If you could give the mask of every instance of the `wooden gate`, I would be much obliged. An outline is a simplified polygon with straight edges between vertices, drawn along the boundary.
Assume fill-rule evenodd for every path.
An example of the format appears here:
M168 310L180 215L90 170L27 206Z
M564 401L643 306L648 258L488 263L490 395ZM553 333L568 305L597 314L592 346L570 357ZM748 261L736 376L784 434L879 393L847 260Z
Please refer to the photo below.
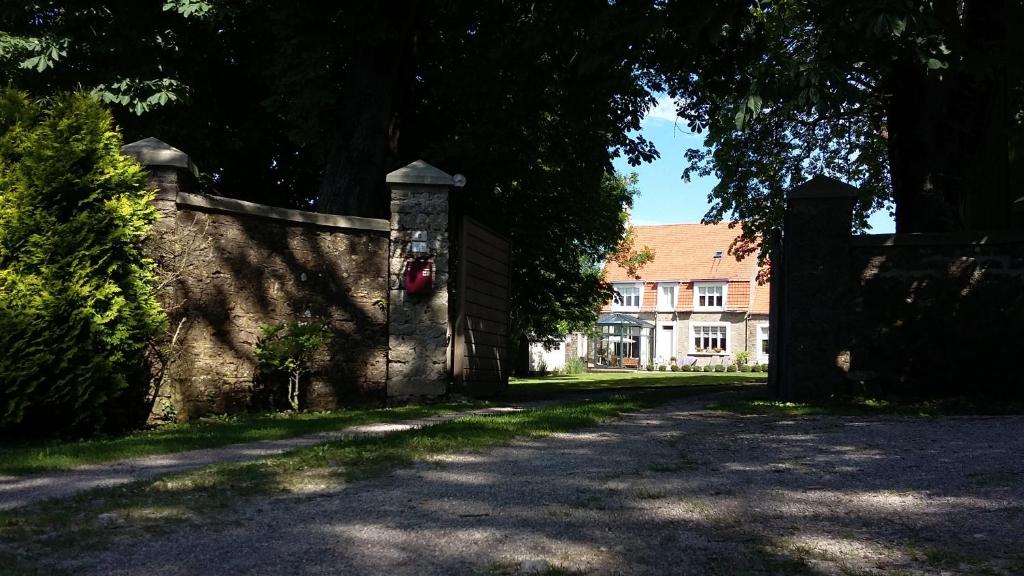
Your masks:
M507 239L488 229L472 218L464 216L460 219L456 252L456 286L454 296L454 312L451 367L455 391L475 396L488 396L505 392L512 366L509 340L510 300L510 246Z

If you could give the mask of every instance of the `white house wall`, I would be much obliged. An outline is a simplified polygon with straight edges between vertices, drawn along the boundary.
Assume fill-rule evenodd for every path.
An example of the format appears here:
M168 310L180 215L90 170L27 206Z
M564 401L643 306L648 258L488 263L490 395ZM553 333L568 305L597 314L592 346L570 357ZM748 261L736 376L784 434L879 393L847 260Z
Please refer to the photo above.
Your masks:
M539 343L530 343L530 370L536 372L549 372L563 369L565 365L566 353L566 344L563 340L549 350L545 349L544 345Z

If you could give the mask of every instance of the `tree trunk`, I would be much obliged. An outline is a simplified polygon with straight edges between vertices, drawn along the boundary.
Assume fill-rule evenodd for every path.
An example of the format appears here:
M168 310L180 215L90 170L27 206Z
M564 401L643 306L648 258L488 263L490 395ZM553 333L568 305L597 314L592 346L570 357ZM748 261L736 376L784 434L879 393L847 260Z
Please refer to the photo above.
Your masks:
M389 211L389 197L384 179L390 159L397 157L398 126L399 110L410 85L417 5L416 0L395 0L382 4L376 17L367 15L366 22L377 21L383 23L377 33L366 33L368 41L359 43L359 52L352 60L352 65L345 75L339 109L343 124L336 127L321 182L317 207L320 212L357 216L387 218Z
M1010 111L1008 61L1014 62L1007 26L1021 9L1007 0L972 0L964 3L962 19L955 0L937 2L936 13L951 55L948 68L928 72L917 54L906 54L886 79L890 166L898 232L921 232L1007 229L1011 224L1010 206L1015 197L1011 190L1010 151L1012 116Z
M288 399L292 410L299 411L300 407L300 382L302 371L293 371L289 376L289 382Z
M939 231L951 228L950 213L940 189L942 181L940 158L944 156L942 145L936 133L938 125L933 111L943 108L945 86L927 75L925 67L912 60L897 62L886 82L889 95L887 110L890 170L895 208L896 231L901 233Z
M960 117L964 130L963 152L964 184L959 202L965 226L968 230L989 230L1008 229L1011 224L1010 206L1013 200L1009 186L1009 163L1010 127L1014 121L1009 111L1007 61L1011 54L1007 26L1011 13L1007 0L974 0L966 4L965 20L966 34L966 67L959 77L958 93L960 104L954 114Z
M529 375L530 367L529 338L524 334L520 334L512 340L514 352L514 361L513 366L514 374L521 377Z

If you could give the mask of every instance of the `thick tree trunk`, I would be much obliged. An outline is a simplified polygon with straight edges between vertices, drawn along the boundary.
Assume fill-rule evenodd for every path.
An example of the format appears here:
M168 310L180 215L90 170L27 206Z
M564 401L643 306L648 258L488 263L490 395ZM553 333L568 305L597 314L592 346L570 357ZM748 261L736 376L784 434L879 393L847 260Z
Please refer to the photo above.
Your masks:
M895 65L887 80L890 169L896 212L896 227L898 232L923 232L957 230L988 230L1005 229L1011 226L1010 205L1014 198L1010 175L1010 144L1012 119L1008 88L1008 61L1013 62L1007 27L1019 5L1007 0L973 0L965 3L962 18L954 0L938 2L937 12L948 46L952 51L949 68L929 72L914 53Z
M936 100L943 100L943 87L929 78L921 64L911 61L897 63L886 81L889 97L887 113L887 125L889 144L890 169L895 207L896 232L919 232L940 230L949 227L940 216L942 197L937 188L939 177L935 170L937 158L942 155L934 131L936 122L932 111L943 107Z
M376 15L366 20L382 22L381 29L375 33L366 33L368 41L359 43L359 53L354 57L341 87L340 116L345 122L336 128L321 182L317 207L320 212L381 218L388 217L389 199L384 179L391 158L397 156L398 111L409 86L412 52L414 42L417 2L413 0L394 0L383 4Z
M1011 13L1008 0L975 0L967 3L965 16L967 65L959 80L960 111L965 132L963 151L963 164L965 180L958 206L962 213L965 228L971 230L995 230L1008 228L1011 224L1010 206L1012 201L1009 174L1010 130L1013 120L1008 104L1007 58L1011 55L1007 27Z
M513 371L516 376L524 377L530 374L530 365L529 338L524 334L519 334L517 338L513 338L512 342L514 347Z

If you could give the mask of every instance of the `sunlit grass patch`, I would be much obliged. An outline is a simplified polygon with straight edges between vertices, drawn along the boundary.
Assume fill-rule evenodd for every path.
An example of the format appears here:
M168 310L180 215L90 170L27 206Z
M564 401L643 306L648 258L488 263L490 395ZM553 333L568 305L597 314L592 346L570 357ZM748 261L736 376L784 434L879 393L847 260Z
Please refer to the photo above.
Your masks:
M528 378L514 378L510 380L509 391L511 397L520 399L531 398L538 398L573 392L606 391L619 389L697 386L712 386L750 384L765 382L766 375L762 373L707 373L639 371L635 372L604 372L569 375L553 375Z
M472 403L452 403L423 406L406 406L390 408L338 410L333 411L224 416L214 416L191 423L172 424L119 437L98 438L79 441L59 441L0 444L0 474L22 474L52 470L67 469L87 464L96 464L131 458L206 448L213 448L238 443L266 440L275 440L341 429L349 426L420 418L444 412L464 410L480 406Z

